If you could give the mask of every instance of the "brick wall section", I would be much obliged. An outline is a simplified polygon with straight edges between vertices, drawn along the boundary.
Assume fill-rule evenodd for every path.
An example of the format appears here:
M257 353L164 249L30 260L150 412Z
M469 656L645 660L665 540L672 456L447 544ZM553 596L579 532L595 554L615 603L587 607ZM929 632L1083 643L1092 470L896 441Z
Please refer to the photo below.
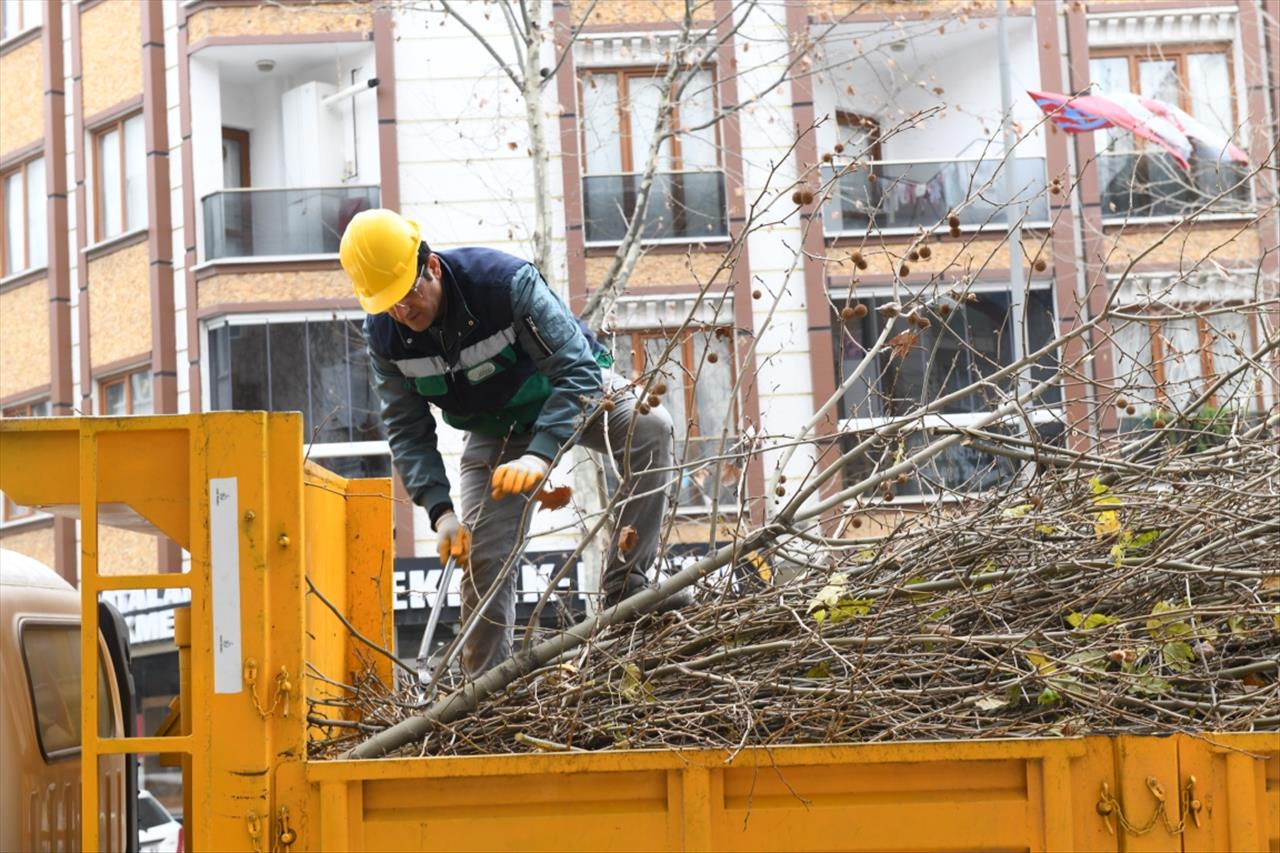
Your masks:
M851 259L854 252L858 251L867 263L867 269L858 274L866 277L896 275L904 261L909 269L909 279L916 280L924 275L942 273L945 280L959 277L968 271L984 269L1007 270L1009 265L1008 241L1002 238L980 237L965 237L954 239L948 238L929 242L930 258L911 261L905 255L906 246L895 247L871 242L860 248L853 246L836 246L827 250L826 275L833 277L854 275L855 267ZM1039 257L1049 261L1049 249L1042 236L1024 230L1022 243L1025 264L1032 265Z
M99 571L100 575L147 574L157 573L157 543L158 539L155 535L102 525L99 529L98 545Z
M1211 270L1213 260L1229 268L1255 266L1262 255L1258 229L1250 222L1220 227L1209 227L1205 225L1183 225L1163 240L1164 229L1108 234L1102 249L1108 271L1124 270L1140 253L1147 252L1134 269L1183 269L1198 263L1202 269Z
M286 302L310 302L318 300L353 300L353 295L350 282L343 271L339 270L263 272L216 275L200 279L198 283L199 307L205 309L214 306L241 303Z
M187 20L189 42L194 44L208 38L251 35L356 32L366 32L372 29L372 4L326 4L311 7L299 5L287 6L265 5L209 6L199 7L189 13Z
M141 93L143 88L141 51L139 45L141 28L140 15L142 4L131 2L103 2L82 11L80 25L84 115L90 117Z
M45 522L10 530L0 534L0 547L14 551L37 560L51 568L55 566L55 543L54 530L51 523Z
M685 6L684 0L607 0L593 4L588 0L573 0L570 4L570 16L574 25L581 23L589 8L592 12L584 25L588 27L619 27L661 23L669 25L682 22ZM712 22L710 4L695 4L699 7L700 21L705 24Z
M148 276L149 259L147 243L141 242L88 261L88 274L90 305L89 327L92 331L92 365L96 367L151 352L151 298Z
M628 293L647 287L696 286L709 280L724 260L723 252L695 252L688 255L681 253L647 254L638 259L627 285ZM587 257L585 264L585 280L588 288L593 289L602 281L613 261L613 255ZM718 281L728 284L727 271L721 271Z
M41 40L37 39L0 56L0 86L0 154L22 148L41 139L44 132L41 100L44 89Z
M42 277L0 292L0 398L6 398L29 389L46 386L50 383L49 324L46 319L48 310L48 281Z

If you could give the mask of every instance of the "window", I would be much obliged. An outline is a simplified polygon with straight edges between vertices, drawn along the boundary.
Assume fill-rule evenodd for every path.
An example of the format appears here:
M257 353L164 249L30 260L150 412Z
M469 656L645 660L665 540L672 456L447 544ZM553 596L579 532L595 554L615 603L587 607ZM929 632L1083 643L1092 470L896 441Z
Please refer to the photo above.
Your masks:
M210 408L303 412L305 439L311 446L308 457L347 477L390 476L390 460L370 366L360 325L363 315L334 319L332 313L322 318L289 318L235 317L208 329Z
M843 439L847 449L862 441L886 419L904 416L925 403L971 385L1014 361L1014 337L1010 334L1012 302L1008 290L975 293L976 301L941 299L925 312L931 324L923 331L900 321L892 341L899 345L881 351L840 400ZM919 475L896 489L899 495L930 495L947 491L974 492L995 487L1017 472L1008 460L990 457L968 447L955 447L934 458ZM865 478L877 464L908 455L929 443L936 428L968 425L1004 401L1014 390L1012 378L1005 378L991 389L958 398L914 431L884 443L845 471L849 484ZM848 307L863 305L865 314L848 318L833 317L837 386L861 366L884 328L885 319L877 311L891 299L888 295L851 300ZM1029 291L1026 301L1027 348L1040 348L1055 337L1055 316L1051 291L1046 288ZM1051 407L1061 402L1061 388L1051 388L1031 412L1041 440L1055 441L1061 432ZM1046 359L1028 371L1031 382L1045 381L1056 369L1056 360ZM1003 425L995 429L1017 429L1023 427Z
M1122 313L1148 316L1116 322L1112 330L1118 391L1136 411L1121 419L1123 429L1148 427L1161 410L1183 411L1221 376L1245 367L1247 356L1255 350L1253 318L1244 312L1230 311L1174 313L1165 308L1166 316L1151 315L1149 309ZM1248 413L1260 410L1258 370L1245 368L1206 403L1213 410L1227 409Z
M587 71L581 79L585 235L588 242L617 242L624 236L653 139L662 93L662 74L652 69L619 71ZM657 151L658 162L642 233L643 238L694 241L727 236L724 177L720 164L714 74L706 69L695 71L672 113L670 128L676 134L663 141Z
M96 209L96 240L103 241L124 233L145 227L147 218L147 195L145 165L146 158L143 117L141 113L122 119L95 130L93 139Z
M45 170L43 158L37 157L0 174L0 218L3 222L3 229L0 233L0 278L45 266L47 262L47 236Z
M77 623L24 623L21 632L21 642L40 748L47 762L79 752L81 744L81 629ZM114 729L113 699L110 687L105 675L105 662L99 657L98 676L99 711L98 716L99 737L111 737Z
M624 331L615 333L613 344L615 368L620 374L637 378L656 370L667 389L661 398L674 423L676 461L682 468L677 505L686 509L710 509L714 490L715 458L721 454L721 436L726 435L723 454L732 454L736 441L736 422L734 395L735 374L732 329L724 326L703 326L688 331L663 362L662 357L671 340L670 335L659 331ZM729 459L721 468L719 503L723 511L729 511L736 503L736 485L741 467Z
M1226 192L1227 196L1217 204L1224 210L1238 209L1249 202L1247 186L1236 187L1247 173L1247 166L1230 161L1222 152L1199 148L1193 155L1190 170L1183 170L1164 150L1144 142L1122 128L1098 130L1101 153L1098 164L1102 186L1104 216L1177 216ZM1155 46L1097 53L1089 59L1092 84L1100 92L1131 92L1176 106L1209 127L1223 131L1229 138L1236 128L1233 79L1227 46L1199 46Z
M51 412L50 404L48 400L29 402L6 407L2 411L3 416L7 418L28 417L49 417ZM6 522L32 517L37 511L33 508L13 503L6 495L3 500L2 520Z
M99 414L112 416L150 414L154 412L152 390L152 381L150 367L137 370L99 381Z
M0 40L5 40L42 25L42 13L45 0L0 0Z

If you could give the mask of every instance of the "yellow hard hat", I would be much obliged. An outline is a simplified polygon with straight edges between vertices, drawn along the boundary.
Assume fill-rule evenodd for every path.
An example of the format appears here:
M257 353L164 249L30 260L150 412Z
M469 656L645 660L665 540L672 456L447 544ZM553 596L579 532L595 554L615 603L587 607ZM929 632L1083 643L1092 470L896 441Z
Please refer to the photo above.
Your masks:
M339 253L341 265L351 279L358 300L365 311L372 314L385 312L408 294L417 278L420 228L417 222L388 209L373 209L360 212L353 217L342 236Z

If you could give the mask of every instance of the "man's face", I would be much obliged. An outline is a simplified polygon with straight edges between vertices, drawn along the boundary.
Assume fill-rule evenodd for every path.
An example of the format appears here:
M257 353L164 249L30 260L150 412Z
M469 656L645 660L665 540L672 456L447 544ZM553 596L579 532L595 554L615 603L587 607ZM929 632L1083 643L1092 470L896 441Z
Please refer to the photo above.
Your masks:
M416 332L423 332L434 322L441 309L443 290L440 279L441 269L439 259L435 254L430 254L424 268L420 270L419 276L408 294L387 311L399 323Z

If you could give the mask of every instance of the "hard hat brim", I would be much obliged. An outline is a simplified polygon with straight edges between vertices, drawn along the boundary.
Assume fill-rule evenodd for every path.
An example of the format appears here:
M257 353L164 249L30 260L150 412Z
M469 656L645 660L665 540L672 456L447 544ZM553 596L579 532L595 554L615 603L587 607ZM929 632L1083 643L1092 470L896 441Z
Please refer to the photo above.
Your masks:
M377 293L367 297L356 292L357 299L364 311L370 314L378 314L386 312L409 293L418 277L418 268L416 250L414 258L406 271ZM415 246L421 241L421 228L416 220L406 218L405 221L411 225Z

